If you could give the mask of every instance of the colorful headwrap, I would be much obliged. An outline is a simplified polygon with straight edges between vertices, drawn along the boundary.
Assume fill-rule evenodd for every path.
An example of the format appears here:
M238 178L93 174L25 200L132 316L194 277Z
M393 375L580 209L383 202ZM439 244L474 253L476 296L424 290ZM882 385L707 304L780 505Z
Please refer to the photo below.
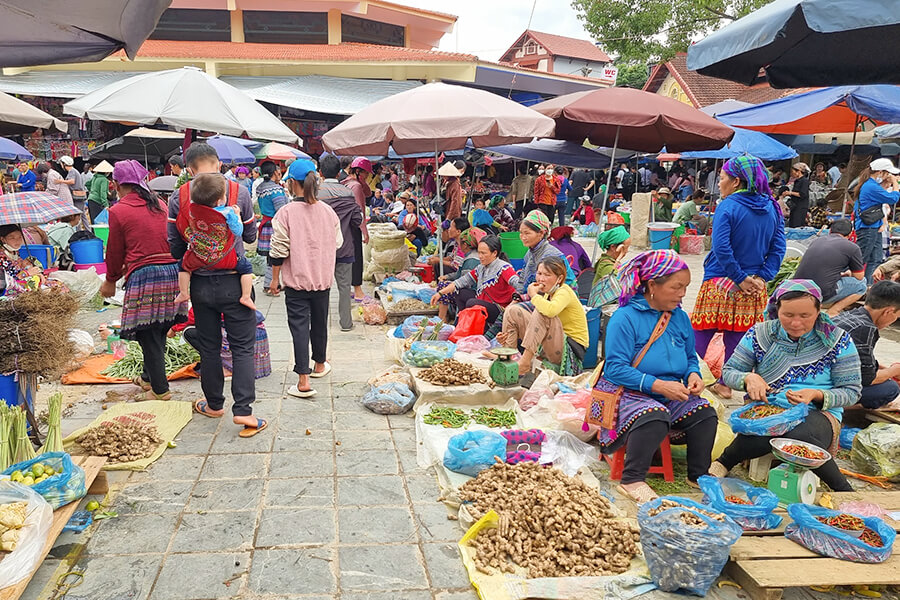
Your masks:
M551 227L551 223L547 217L542 211L535 209L530 212L524 217L523 221L535 227L545 236L549 233Z
M777 301L788 292L799 292L811 295L821 302L823 298L821 290L813 280L805 279L789 279L781 283L770 298L767 307L767 319L772 320L778 319L777 308ZM815 328L823 341L830 346L836 341L835 331L836 327L826 312L820 312Z
M552 229L550 235L550 239L556 241L561 239L564 237L569 237L573 236L575 232L573 228L568 226L560 226Z
M486 232L476 227L470 227L459 234L459 243L465 244L471 248L476 248L480 242L487 234Z
M491 197L490 201L489 206L492 209L498 206L506 197L500 194L496 194Z
M493 225L494 219L487 210L481 209L474 209L472 216L472 225L475 227L481 227L483 224L488 226Z
M625 306L635 295L644 291L644 287L647 281L659 278L688 268L687 264L674 250L656 250L640 253L620 268L619 277L622 287L619 299L619 306Z
M722 167L723 171L732 176L747 182L747 191L751 193L771 196L768 179L768 173L762 161L754 156L748 155L743 155L728 160Z
M601 249L605 250L616 244L620 244L629 239L630 235L627 230L623 225L619 225L611 229L605 231L598 236L597 242Z

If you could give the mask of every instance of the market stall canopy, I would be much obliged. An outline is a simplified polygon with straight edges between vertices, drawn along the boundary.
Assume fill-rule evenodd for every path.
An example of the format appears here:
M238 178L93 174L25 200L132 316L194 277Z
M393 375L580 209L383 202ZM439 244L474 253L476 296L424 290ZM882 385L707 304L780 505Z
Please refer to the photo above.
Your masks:
M152 158L155 163L161 163L180 150L184 137L181 133L145 128L137 128L121 136L97 146L88 154L91 159L104 159L114 161L128 159L138 160L146 165Z
M66 123L22 100L8 94L0 92L0 134L7 135L13 134L30 133L37 129L44 129L55 128L64 133L69 130Z
M240 142L245 141L253 141L225 136L212 136L205 141L215 149L221 162L225 164L252 164L256 162L256 158L247 145ZM261 144L256 143L255 146L261 146Z
M533 106L535 110L556 120L556 138L581 143L586 137L592 144L656 153L664 146L673 152L714 149L729 141L734 134L733 130L691 106L657 94L634 89L613 87L564 95Z
M813 134L825 132L843 133L857 131L862 123L867 120L880 124L900 121L900 87L889 85L870 85L866 86L840 86L819 89L786 97L736 111L719 114L717 118L730 125L770 133L793 134Z
M483 90L442 83L431 83L394 95L374 103L350 117L323 136L323 144L331 153L348 155L387 155L391 146L400 155L463 149L471 139L472 145L479 148L514 143L528 142L537 137L552 137L554 125L552 120L501 96Z
M0 160L14 160L18 161L25 160L33 160L34 156L26 149L14 141L7 138L0 137Z
M681 159L718 159L725 160L746 154L752 155L762 160L772 161L777 160L786 160L798 156L797 151L765 134L760 132L734 127L735 134L732 140L721 149L709 151L691 151L681 153Z
M900 37L900 15L897 0L776 0L688 47L687 67L704 75L725 79L748 85L754 83L763 68L772 87L783 88L880 83L900 83L900 71L897 67L896 53L892 51Z
M259 160L266 160L264 159L277 160L304 159L312 159L309 155L299 150L286 145L273 142L269 142L254 151L255 158Z
M296 143L299 137L260 104L239 90L194 67L183 68L142 74L113 83L65 104L64 112L78 117L98 120L149 125L160 123L179 128L213 132L236 136L246 135L253 138Z
M609 167L611 163L610 157L596 150L589 149L577 143L563 140L541 139L529 143L489 147L483 149L484 151L538 163L548 163L561 166L594 169L600 169Z
M179 178L173 175L165 175L156 177L148 182L148 186L152 191L159 192L170 193L174 191L178 179Z
M21 225L39 225L71 215L77 214L81 211L73 205L71 201L64 200L48 192L18 192L9 194L0 195L0 225L16 224Z
M702 107L699 110L703 113L714 117L721 113L730 112L749 107L754 105L752 103L740 101L732 99L727 99L720 102Z
M159 19L172 0L80 0L76 2L59 0L0 0L0 67L14 67L98 61L123 48L129 58L133 60L141 45L155 28Z
M876 127L874 131L875 136L882 142L895 142L900 140L900 124L892 123Z

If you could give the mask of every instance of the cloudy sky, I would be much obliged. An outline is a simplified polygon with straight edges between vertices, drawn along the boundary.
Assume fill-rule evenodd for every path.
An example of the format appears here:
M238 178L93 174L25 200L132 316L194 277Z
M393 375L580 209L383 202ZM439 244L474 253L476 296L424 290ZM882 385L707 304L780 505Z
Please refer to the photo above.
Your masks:
M407 5L457 15L456 31L444 37L440 49L475 54L484 59L495 60L510 46L528 25L533 0L457 0L450 2L443 0L400 0ZM535 30L578 38L590 39L568 0L537 0L531 27Z

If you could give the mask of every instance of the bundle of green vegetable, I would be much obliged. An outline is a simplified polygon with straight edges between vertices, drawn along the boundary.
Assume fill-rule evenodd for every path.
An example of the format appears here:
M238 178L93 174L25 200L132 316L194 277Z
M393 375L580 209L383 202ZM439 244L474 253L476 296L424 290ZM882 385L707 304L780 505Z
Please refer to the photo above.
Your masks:
M4 402L0 402L0 470L5 470L12 465L12 458L14 451L14 447L11 441L13 419L12 414L12 409Z
M515 410L502 410L491 407L483 407L472 411L471 416L474 422L480 424L493 428L500 427L511 427L515 426L517 421Z
M44 445L41 449L41 453L54 452L64 452L61 431L62 394L58 392L51 395L48 401L48 430Z
M27 427L27 417L26 413L21 406L11 409L14 416L14 428L11 440L15 440L15 451L13 455L12 464L15 464L33 459L36 455L34 448L28 436Z
M798 256L784 259L779 270L775 276L767 285L768 294L771 295L784 280L791 279L799 266L800 259Z
M132 380L143 373L143 356L139 344L135 342L127 342L127 350L125 356L100 373L112 377ZM193 347L183 341L179 336L166 340L165 357L166 374L170 375L183 367L199 362L199 355Z

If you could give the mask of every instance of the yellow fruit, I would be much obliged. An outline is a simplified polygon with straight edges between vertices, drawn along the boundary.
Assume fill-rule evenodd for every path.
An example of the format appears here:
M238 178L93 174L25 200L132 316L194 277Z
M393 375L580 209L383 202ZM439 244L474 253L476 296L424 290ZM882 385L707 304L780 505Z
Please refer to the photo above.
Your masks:
M91 501L89 502L88 502L85 508L87 510L92 512L99 509L100 507L99 503L96 501Z
M50 476L54 475L55 471L52 467L48 466L44 468L44 474Z
M23 478L23 474L21 470L17 470L13 472L12 472L11 476L10 476L13 481L17 481Z
M38 478L42 476L45 470L43 464L37 463L32 466L31 472L32 471L34 477Z
M35 481L33 477L29 476L25 477L24 477L23 481L22 482L20 482L27 486L31 486L34 485Z

